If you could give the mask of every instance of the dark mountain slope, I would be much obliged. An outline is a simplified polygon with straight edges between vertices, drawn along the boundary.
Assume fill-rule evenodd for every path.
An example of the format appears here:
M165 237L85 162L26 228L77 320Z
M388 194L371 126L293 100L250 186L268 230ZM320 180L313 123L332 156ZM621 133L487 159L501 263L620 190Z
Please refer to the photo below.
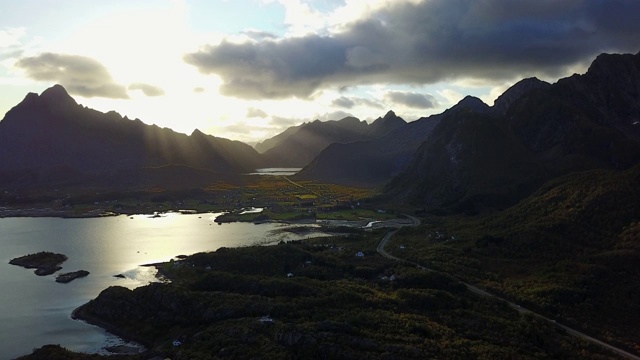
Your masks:
M614 57L600 56L585 75L576 75L549 86L535 82L509 105L499 106L500 111L493 110L492 121L480 121L481 114L467 114L463 117L450 116L442 121L434 131L439 136L432 136L422 145L405 171L385 187L387 197L430 209L440 208L456 212L461 211L474 212L485 207L500 208L514 204L535 189L536 184L570 172L601 168L624 169L640 161L640 147L635 123L639 113L640 55L620 55ZM619 77L621 85L615 86ZM602 74L617 74L610 77Z
M47 174L59 174L58 179L76 179L102 178L128 171L134 172L138 169L168 165L181 165L213 172L235 174L251 171L259 166L259 154L247 144L206 135L196 131L190 136L167 129L143 124L140 120L130 120L114 112L103 113L78 105L61 86L57 85L39 95L31 93L19 104L8 112L0 124L0 172L4 173L3 179L20 179L22 174L43 185L49 182Z
M497 98L494 103L493 110L499 114L504 115L512 104L526 93L536 89L544 89L550 86L551 84L540 80L534 77L531 78L523 79L512 86Z
M269 150L297 132L301 128L309 123L304 123L297 126L291 126L281 133L280 133L275 136L258 143L253 147L261 154Z
M263 153L267 165L274 167L303 167L316 157L321 151L331 144L336 143L347 143L379 137L398 127L407 123L390 111L384 118L379 118L370 125L353 117L348 117L341 120L321 122L317 120L311 123L301 125L297 130L288 130L281 134L289 133L289 135L283 138L279 135L279 142Z
M346 144L333 144L328 147L296 176L302 179L311 179L325 182L373 187L380 186L405 169L417 149L431 134L434 128L446 114L454 113L463 109L475 109L482 112L489 112L489 107L480 100L472 97L467 97L445 113L423 118L399 127L380 138Z
M493 206L507 206L539 185L544 177L543 171L535 162L531 153L510 132L507 125L497 117L490 114L484 114L468 109L464 111L446 113L427 141L420 146L406 170L402 175L393 179L385 188L389 193L399 196L410 203L430 206L455 207L456 211L476 212L482 204L489 203Z

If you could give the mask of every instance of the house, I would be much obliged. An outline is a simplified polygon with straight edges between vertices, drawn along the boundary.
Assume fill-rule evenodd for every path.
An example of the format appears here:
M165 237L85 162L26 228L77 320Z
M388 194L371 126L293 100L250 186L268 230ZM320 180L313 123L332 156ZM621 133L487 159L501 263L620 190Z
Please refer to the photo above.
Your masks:
M274 322L274 320L269 316L262 316L259 320L260 323L265 324L273 324Z

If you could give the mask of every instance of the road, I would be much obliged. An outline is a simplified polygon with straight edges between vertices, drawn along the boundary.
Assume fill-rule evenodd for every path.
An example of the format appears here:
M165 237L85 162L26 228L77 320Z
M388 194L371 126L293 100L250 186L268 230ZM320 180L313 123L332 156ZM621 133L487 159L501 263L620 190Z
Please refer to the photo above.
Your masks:
M457 280L461 283L466 286L468 290L481 296L490 297L505 302L514 309L523 314L528 314L549 322L557 326L566 331L566 333L575 337L591 342L608 349L613 352L625 358L636 360L640 360L640 356L635 355L626 351L585 334L567 326L561 324L552 319L546 317L496 295L490 293L476 286ZM406 260L393 255L387 252L385 248L393 236L397 233L398 229L387 232L380 242L377 247L377 252L381 255L386 258L411 264L423 270L427 271L442 272L425 267L417 263ZM417 226L421 223L418 218L404 214L412 222L409 224L401 224L400 227L407 226Z

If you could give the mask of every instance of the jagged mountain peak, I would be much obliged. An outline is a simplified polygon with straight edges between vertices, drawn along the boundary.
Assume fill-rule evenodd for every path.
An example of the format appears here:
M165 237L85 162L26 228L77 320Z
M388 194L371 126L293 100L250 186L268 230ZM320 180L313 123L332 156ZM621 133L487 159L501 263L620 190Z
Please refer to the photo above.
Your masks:
M379 117L371 123L369 133L373 135L383 135L400 126L406 124L406 121L400 117L396 115L394 111L390 110L383 117Z

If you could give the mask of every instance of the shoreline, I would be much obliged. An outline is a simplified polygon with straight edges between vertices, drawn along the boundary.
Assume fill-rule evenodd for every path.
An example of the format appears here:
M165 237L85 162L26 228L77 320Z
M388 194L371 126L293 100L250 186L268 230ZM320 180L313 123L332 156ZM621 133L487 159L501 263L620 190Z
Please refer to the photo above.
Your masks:
M111 334L116 336L123 340L126 344L125 346L138 348L140 351L131 355L142 355L149 354L152 350L152 344L144 339L137 336L133 333L128 332L116 326L105 321L103 321L96 317L89 315L84 309L90 302L90 301L73 310L71 314L71 318L76 321L81 321L100 328ZM113 355L117 355L120 353L112 352Z

